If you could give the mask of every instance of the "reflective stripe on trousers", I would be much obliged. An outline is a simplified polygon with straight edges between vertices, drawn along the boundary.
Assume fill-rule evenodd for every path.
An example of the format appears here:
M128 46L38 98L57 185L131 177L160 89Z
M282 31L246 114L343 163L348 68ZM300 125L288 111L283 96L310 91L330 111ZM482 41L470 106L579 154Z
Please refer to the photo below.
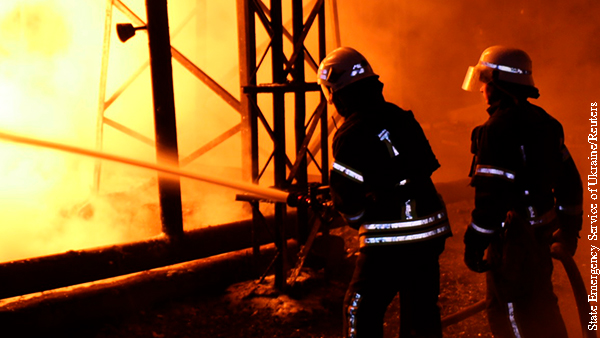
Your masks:
M482 165L478 164L475 169L475 176L495 177L504 179L513 182L515 179L515 172L503 168L487 165Z
M447 217L445 212L438 212L438 213L421 218L391 222L373 223L363 224L360 229L360 235L374 233L380 233L392 231L405 230L411 230L421 228L425 228L430 226L438 222L447 221Z
M431 230L422 232L402 235L387 235L383 234L379 235L361 235L359 238L360 244L360 248L371 246L387 245L392 244L398 244L410 242L415 242L445 235L451 233L451 228L447 222L440 226Z
M385 245L419 241L452 233L448 223L448 219L445 211L441 211L428 216L415 219L397 221L395 222L363 224L359 231L359 235L360 247Z
M361 300L361 294L355 293L352 298L350 304L347 309L346 318L347 322L346 327L347 327L346 338L356 338L356 316Z
M521 338L521 336L519 328L516 321L516 317L513 303L510 302L507 304L508 308L508 315L512 329L513 332L515 336L515 338Z

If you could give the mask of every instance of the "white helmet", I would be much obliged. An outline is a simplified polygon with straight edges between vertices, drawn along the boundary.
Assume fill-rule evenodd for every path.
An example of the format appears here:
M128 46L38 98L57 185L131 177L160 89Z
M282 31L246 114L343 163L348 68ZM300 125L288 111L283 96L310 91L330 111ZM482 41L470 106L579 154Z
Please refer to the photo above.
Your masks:
M491 82L496 80L528 86L534 87L534 83L532 75L532 62L527 53L519 49L503 47L504 46L493 46L486 49L482 54L477 65L469 67L463 83L462 88L467 91L479 91L482 84ZM494 79L494 73L498 76Z
M357 51L349 47L340 47L331 52L322 60L317 73L317 82L321 87L326 98L331 103L331 95L335 92L359 80L370 77L378 76L372 69L366 58Z

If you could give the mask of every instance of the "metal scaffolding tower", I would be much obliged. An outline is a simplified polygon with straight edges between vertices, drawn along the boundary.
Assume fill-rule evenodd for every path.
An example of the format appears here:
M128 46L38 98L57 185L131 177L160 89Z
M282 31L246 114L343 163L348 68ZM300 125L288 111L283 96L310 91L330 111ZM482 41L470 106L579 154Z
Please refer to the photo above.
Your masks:
M240 131L241 123L236 125L201 147L184 157L179 156L178 152L173 99L173 84L171 58L180 64L221 98L235 110L240 112L240 102L236 98L174 47L170 43L170 34L176 35L196 13L196 9L191 8L188 17L170 33L167 15L167 4L165 0L157 1L146 1L146 8L148 23L145 22L121 0L107 0L104 38L96 138L96 148L101 151L103 143L104 125L109 126L143 143L156 148L158 163L185 166L192 162ZM106 88L110 47L110 39L113 23L112 15L115 8L128 17L133 25L147 29L150 49L149 61L145 62L107 99ZM105 116L106 111L148 67L150 67L153 81L153 92L155 128L155 141L124 125ZM159 176L159 196L161 209L162 232L171 237L177 237L183 234L180 187L178 181ZM100 184L101 163L97 162L95 172L94 184L97 191Z
M322 96L317 107L312 113L306 125L306 92L321 90L315 82L305 82L305 63L316 72L318 64L304 44L311 27L316 26L318 37L318 60L324 58L326 53L325 36L325 9L324 0L314 2L305 21L303 0L291 0L292 33L283 26L282 0L271 0L269 7L261 0L237 0L240 62L240 82L244 94L241 99L244 146L251 155L250 164L252 181L258 183L265 170L259 167L258 148L258 135L259 123L268 133L273 144L273 151L266 165L273 161L275 188L289 191L294 183L296 190L308 191L308 181L307 168L309 161L308 157L318 165L321 175L320 184L328 185L328 132L326 102ZM285 287L286 267L286 239L288 235L283 232L286 207L282 202L275 205L275 240L279 253L276 262L275 286L280 289ZM295 163L291 162L286 151L286 107L286 93L294 93L294 121ZM306 207L299 207L297 215L298 219L298 230L296 235L301 243L305 242L308 232L308 220ZM257 73L269 51L271 58L271 83L257 84ZM256 35L256 19L268 33L270 40L268 46L259 57ZM268 123L259 104L258 95L269 94L272 98L272 124ZM320 162L314 158L315 151L309 149L309 144L316 132L320 135ZM290 40L293 46L290 56L284 54L284 38ZM319 123L321 128L317 131Z
M306 191L309 185L307 171L308 165L316 165L320 173L319 185L328 185L328 126L326 102L321 95L320 102L307 118L306 93L321 91L314 81L306 82L306 64L316 73L319 61L326 56L325 31L325 0L290 0L291 12L291 32L284 26L282 0L270 0L269 6L260 0L236 0L238 27L240 88L241 94L240 101L170 44L166 0L146 2L148 22L146 23L120 0L107 0L104 43L97 127L97 148L102 149L104 125L109 126L157 149L157 160L185 166L240 131L242 136L242 169L246 179L258 184L267 172L272 173L275 189ZM185 157L178 156L177 148L177 134L172 123L156 123L161 119L174 122L173 94L172 75L169 55L214 92L240 114L240 123ZM107 99L106 90L110 37L113 23L112 14L114 8L124 13L135 26L148 28L151 61L142 64L120 88ZM152 86L155 106L155 134L157 142L105 116L106 110L148 66L164 70L152 73L154 83L158 86L155 75L170 84L169 88ZM285 203L275 203L275 243L278 249L276 264L276 287L285 287L286 238L295 237L302 243L307 239L310 227L307 207L302 206L297 209L297 228L294 234L286 234L284 224L287 212ZM159 176L159 194L162 212L163 232L172 238L183 234L179 182L162 182ZM271 83L257 83L257 74L269 52L271 59ZM268 134L270 144L261 148L274 149L266 161L259 159L259 133L261 129ZM268 46L263 51L257 42L256 21L263 26L269 37ZM317 30L317 50L310 52L305 43L311 29ZM286 93L293 93L295 111L286 114ZM254 224L262 219L258 206L261 200L252 200ZM259 95L271 95L272 107L262 107L258 99ZM294 120L294 136L286 135L286 117ZM294 155L286 153L286 143L292 141L295 145ZM101 166L97 164L95 174L95 186L99 187ZM291 54L284 53L284 38L292 44ZM264 114L265 110L272 110L272 124ZM172 30L170 34L176 34L180 27ZM320 158L315 157L320 150ZM335 0L332 4L335 11Z

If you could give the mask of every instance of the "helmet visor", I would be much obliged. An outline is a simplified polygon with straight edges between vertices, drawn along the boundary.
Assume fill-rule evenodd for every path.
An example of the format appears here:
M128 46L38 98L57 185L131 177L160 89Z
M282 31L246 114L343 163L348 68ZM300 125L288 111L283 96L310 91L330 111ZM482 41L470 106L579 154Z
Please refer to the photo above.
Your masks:
M478 92L483 84L480 80L481 76L481 69L477 67L470 66L467 71L462 85L462 89L466 91Z
M469 67L462 85L462 89L466 91L479 92L483 84L491 82L493 78L492 70L479 64L478 65Z

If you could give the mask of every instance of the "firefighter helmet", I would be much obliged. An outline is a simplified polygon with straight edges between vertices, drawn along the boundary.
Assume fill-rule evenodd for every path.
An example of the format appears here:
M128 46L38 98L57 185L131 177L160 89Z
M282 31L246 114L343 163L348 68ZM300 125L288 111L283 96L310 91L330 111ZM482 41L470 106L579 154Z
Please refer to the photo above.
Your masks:
M378 76L373 71L370 65L364 56L354 49L349 47L340 47L330 53L322 60L317 73L317 82L321 87L325 96L331 104L332 100L331 95L341 89L361 79Z
M532 75L532 62L529 56L523 50L499 46L493 46L486 49L482 54L476 66L469 67L463 83L462 88L467 91L479 91L482 84L488 83L497 80L527 86L534 87L534 83Z

